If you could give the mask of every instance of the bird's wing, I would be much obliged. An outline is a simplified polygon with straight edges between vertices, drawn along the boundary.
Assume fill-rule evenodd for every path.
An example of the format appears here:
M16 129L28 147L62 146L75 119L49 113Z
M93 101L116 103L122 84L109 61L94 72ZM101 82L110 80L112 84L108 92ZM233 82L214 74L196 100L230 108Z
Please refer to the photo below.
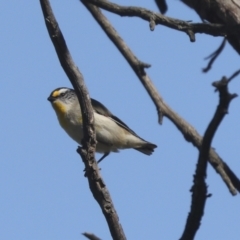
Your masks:
M112 114L103 104L98 101L94 99L91 99L91 103L94 110L99 114L105 116L111 116Z
M131 129L121 120L117 117L112 114L103 104L94 99L91 99L92 106L94 110L95 111L99 114L110 118L118 125L128 131L128 132L141 139L144 141L146 141L140 137Z

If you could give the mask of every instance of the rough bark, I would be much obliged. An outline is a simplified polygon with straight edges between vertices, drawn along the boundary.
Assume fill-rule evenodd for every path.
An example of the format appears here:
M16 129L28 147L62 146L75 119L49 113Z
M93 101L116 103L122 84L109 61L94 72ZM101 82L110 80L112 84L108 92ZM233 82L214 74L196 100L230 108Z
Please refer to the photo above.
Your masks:
M206 20L212 23L215 23L226 24L227 26L238 25L240 24L240 0L180 0L188 6L192 8L197 12L201 19ZM236 51L240 54L240 31L236 31L231 34L227 34L227 38L229 42Z
M62 67L76 91L81 108L83 119L83 128L84 136L82 146L82 148L79 147L77 151L80 154L85 165L85 176L87 177L91 191L95 199L98 203L103 213L108 224L109 229L114 240L125 240L126 238L122 227L119 221L119 218L115 209L109 192L100 173L97 163L94 156L96 144L94 124L94 117L89 95L84 82L83 76L75 64L69 51L63 35L51 8L49 0L40 0L40 2L45 22L49 35L57 54Z

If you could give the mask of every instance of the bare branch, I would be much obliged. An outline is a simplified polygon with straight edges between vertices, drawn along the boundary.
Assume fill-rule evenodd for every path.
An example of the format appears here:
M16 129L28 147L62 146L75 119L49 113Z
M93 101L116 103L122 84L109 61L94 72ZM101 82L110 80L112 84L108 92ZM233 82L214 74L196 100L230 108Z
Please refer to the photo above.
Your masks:
M213 117L207 128L203 138L202 145L199 154L196 171L194 177L194 184L191 189L192 195L191 211L188 216L186 224L181 240L188 240L193 239L197 231L200 226L202 217L203 217L206 200L210 195L207 194L207 186L205 180L206 177L207 163L212 140L221 122L226 114L227 114L229 105L232 99L236 97L236 94L230 94L228 91L228 84L229 80L227 78L223 77L221 81L214 82L213 85L219 93L219 104Z
M165 103L153 84L151 80L147 74L146 75L145 69L141 66L140 62L132 52L107 19L101 12L97 7L89 3L89 1L81 0L81 1L88 9L107 35L112 41L125 58L145 88L155 105L157 109L158 115L158 120L161 125L163 116L165 116L178 128L183 135L186 140L190 142L196 147L200 149L202 141L202 138L194 128L176 113ZM237 193L236 189L240 192L240 181L227 165L217 154L212 148L209 153L209 162L220 175L227 186L232 195L236 195Z
M155 97L155 101L159 100L159 97L158 93L154 87L153 88L153 84L149 84L147 83L152 80L148 77L144 69L151 66L137 59L123 40L118 34L107 19L101 12L97 7L87 1L82 0L81 2L84 4L91 13L95 19L100 25L105 32L115 45L125 58L128 62L148 92L153 101ZM160 117L163 114L159 114L159 122L163 121ZM160 110L161 112L161 108L157 108ZM161 102L163 100L161 99L160 99Z
M202 71L206 73L207 72L210 70L214 62L221 53L223 50L226 44L226 38L224 38L221 44L218 49L211 54L207 57L206 56L205 60L210 59L210 60L206 68L205 67Z
M180 20L164 16L164 15L139 7L126 7L104 0L89 0L87 1L103 9L121 16L138 17L149 22L154 21L155 25L160 24L173 29L184 32L189 36L191 42L195 42L195 33L203 33L214 36L224 36L230 33L236 34L236 32L240 30L240 26L235 24L226 26L222 24L195 23L195 24Z
M228 82L229 82L240 74L240 70L237 70L232 76L228 78Z
M197 12L201 19L206 20L211 23L223 24L228 27L229 26L234 26L240 25L240 0L185 0L180 0L184 3L195 10ZM234 31L230 30L232 31L227 32L227 39L234 49L240 54L240 38L239 29L238 31Z
M94 197L100 206L108 224L113 239L124 240L126 239L117 214L112 202L110 194L100 174L100 172L94 156L96 144L94 125L94 118L91 104L88 92L84 82L83 77L74 62L67 47L65 40L61 31L55 18L48 0L40 0L46 26L50 37L54 46L60 62L71 83L76 91L81 108L83 119L83 132L84 130L83 148L79 147L77 151L80 154L85 165L86 173L91 191Z

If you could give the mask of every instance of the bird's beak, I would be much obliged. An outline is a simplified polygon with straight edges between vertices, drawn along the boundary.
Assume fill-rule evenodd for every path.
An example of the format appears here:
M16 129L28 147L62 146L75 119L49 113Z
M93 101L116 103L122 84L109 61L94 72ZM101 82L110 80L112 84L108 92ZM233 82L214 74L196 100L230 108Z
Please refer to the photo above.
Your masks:
M56 99L52 96L49 96L47 99L48 101L52 102Z

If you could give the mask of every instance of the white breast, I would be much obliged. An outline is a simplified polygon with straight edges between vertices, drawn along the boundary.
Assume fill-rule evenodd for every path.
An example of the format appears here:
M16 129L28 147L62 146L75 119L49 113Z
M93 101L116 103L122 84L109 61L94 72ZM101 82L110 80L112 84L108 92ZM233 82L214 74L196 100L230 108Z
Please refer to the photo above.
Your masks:
M131 148L137 148L142 146L145 142L141 139L133 135L129 132L117 124L110 118L99 114L94 112L95 125L97 144L96 151L102 153L110 152L112 151L116 152L120 149ZM81 145L83 136L82 125L82 120L81 116L75 113L71 114L69 113L66 117L66 121L68 126L65 130L69 136L79 144Z

